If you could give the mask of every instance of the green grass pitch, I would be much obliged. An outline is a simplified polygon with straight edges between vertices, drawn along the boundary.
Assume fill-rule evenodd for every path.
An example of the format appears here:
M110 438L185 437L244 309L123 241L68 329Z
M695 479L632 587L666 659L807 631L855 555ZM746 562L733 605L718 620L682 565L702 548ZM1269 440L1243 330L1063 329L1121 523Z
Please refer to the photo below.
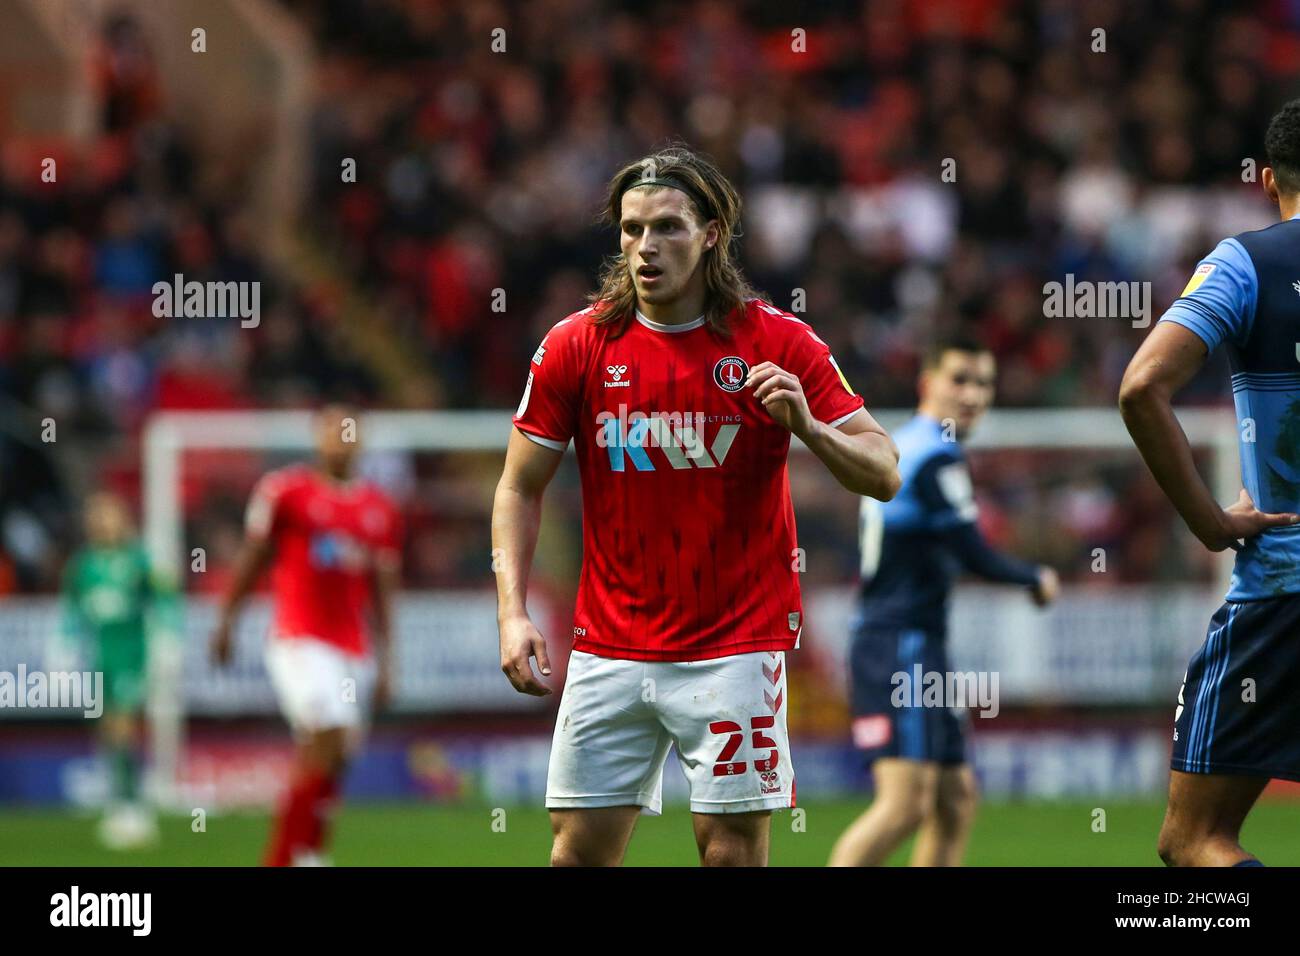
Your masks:
M333 859L337 865L542 865L547 861L550 837L546 811L535 807L504 808L504 833L493 827L493 810L485 806L443 806L404 803L345 806L337 820ZM1106 832L1093 831L1094 803L989 803L980 810L967 859L971 866L1130 866L1159 865L1153 846L1164 808L1158 803L1104 803ZM251 865L258 862L269 824L268 815L251 813L208 814L205 832L193 832L189 817L164 817L160 843L152 849L112 853L95 842L95 818L58 811L9 809L0 813L0 865L112 866L117 865L209 866ZM837 835L862 808L861 802L809 802L801 819L788 812L774 814L771 862L775 865L822 866ZM626 860L627 865L656 866L697 865L687 809L669 806L662 817L641 817ZM1300 804L1286 801L1260 803L1245 827L1243 842L1271 865L1300 865ZM906 862L906 846L891 862Z

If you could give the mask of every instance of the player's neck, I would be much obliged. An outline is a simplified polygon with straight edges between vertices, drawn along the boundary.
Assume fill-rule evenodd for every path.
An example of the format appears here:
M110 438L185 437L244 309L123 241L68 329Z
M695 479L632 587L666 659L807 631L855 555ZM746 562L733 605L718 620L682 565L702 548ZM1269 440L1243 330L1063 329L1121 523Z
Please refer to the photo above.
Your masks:
M1300 194L1292 194L1288 195L1279 195L1279 209L1281 220L1284 221L1290 220L1300 213Z
M318 463L316 467L317 472L328 481L333 484L342 485L348 484L353 479L353 474L350 469L340 472L331 469L326 465L322 463Z
M928 406L923 403L917 407L916 414L937 423L942 423L943 416L939 411Z
M671 302L654 304L638 299L637 310L649 321L663 325L683 325L697 320L704 310L704 291L702 287L697 290L690 290Z

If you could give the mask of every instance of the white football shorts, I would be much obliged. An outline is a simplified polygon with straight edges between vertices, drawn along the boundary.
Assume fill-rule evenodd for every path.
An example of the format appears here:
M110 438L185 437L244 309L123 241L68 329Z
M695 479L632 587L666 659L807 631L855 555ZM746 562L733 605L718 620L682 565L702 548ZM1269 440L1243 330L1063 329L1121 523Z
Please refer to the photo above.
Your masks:
M282 712L296 735L340 727L345 728L354 743L359 741L368 723L376 671L373 655L353 656L319 639L304 637L289 638L269 636L265 648L265 664Z
M692 813L740 813L792 807L795 801L795 781L787 732L784 652L755 652L696 662L648 662L605 658L574 650L558 712L549 765L546 806L553 809L638 805L655 814L662 812L662 774L671 743L677 746L679 762L689 782Z

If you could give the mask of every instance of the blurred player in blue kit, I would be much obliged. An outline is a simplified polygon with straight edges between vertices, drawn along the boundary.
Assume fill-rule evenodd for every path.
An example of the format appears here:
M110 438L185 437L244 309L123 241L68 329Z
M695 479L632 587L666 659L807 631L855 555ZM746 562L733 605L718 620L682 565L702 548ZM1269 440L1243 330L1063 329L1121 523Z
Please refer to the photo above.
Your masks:
M1003 555L987 545L976 524L977 509L961 443L992 402L997 365L990 351L974 339L956 336L938 342L926 355L919 384L920 402L916 415L895 433L903 484L896 498L884 503L864 498L860 509L861 580L850 654L854 742L871 766L875 789L874 803L842 834L831 853L831 866L879 865L913 832L919 833L912 855L912 865L959 865L964 852L977 801L976 781L967 752L967 710L961 706L914 706L912 695L897 690L917 673L949 675L946 640L949 595L962 569L987 579L1025 587L1040 606L1051 603L1059 588L1056 572Z

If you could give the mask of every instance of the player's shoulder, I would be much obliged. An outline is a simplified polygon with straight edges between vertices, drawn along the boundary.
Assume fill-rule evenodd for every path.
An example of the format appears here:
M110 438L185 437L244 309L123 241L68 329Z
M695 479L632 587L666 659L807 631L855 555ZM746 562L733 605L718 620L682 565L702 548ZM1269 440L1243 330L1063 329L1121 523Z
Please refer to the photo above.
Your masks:
M361 479L359 484L360 496L367 505L377 505L383 507L386 511L397 512L397 506L391 494L380 484L370 479Z
M1193 278L1194 283L1198 277L1202 282L1220 267L1244 273L1254 272L1257 257L1263 255L1267 260L1281 254L1290 260L1300 242L1300 219L1289 219L1258 229L1243 231L1224 238L1205 256Z
M1203 298L1212 292L1217 296L1236 295L1256 282L1257 272L1253 250L1260 250L1261 244L1251 237L1260 235L1268 230L1258 230L1252 233L1242 233L1222 239L1214 248L1201 259L1179 296L1179 300L1197 297L1197 292Z
M1288 241L1294 241L1300 237L1300 219L1293 218L1273 223L1259 229L1242 231L1221 241L1220 247L1227 243L1235 243L1239 245L1244 245L1256 239L1274 239Z
M593 321L597 314L597 306L593 305L569 314L552 325L544 337L540 349L562 345L583 344L589 342L596 336L598 328Z
M543 370L550 356L552 365L558 360L570 368L582 367L584 358L592 354L605 329L592 321L597 316L597 306L590 306L565 316L557 322L546 332L531 358L530 369Z
M900 463L914 473L926 467L934 467L964 461L964 454L960 443L953 439L943 423L922 415L917 415L891 433L900 452Z
M1248 281L1255 278L1260 269L1266 270L1279 265L1289 272L1300 242L1300 219L1288 219L1260 229L1241 232L1222 240L1202 263L1201 270L1211 265L1220 265L1245 276Z
M787 343L812 344L822 347L827 347L827 343L818 336L808 321L786 310L781 309L766 301L758 298L753 298L744 302L743 321L751 326L757 334Z
M316 472L305 463L295 463L266 472L257 483L254 493L265 496L278 497L290 492L312 486Z

